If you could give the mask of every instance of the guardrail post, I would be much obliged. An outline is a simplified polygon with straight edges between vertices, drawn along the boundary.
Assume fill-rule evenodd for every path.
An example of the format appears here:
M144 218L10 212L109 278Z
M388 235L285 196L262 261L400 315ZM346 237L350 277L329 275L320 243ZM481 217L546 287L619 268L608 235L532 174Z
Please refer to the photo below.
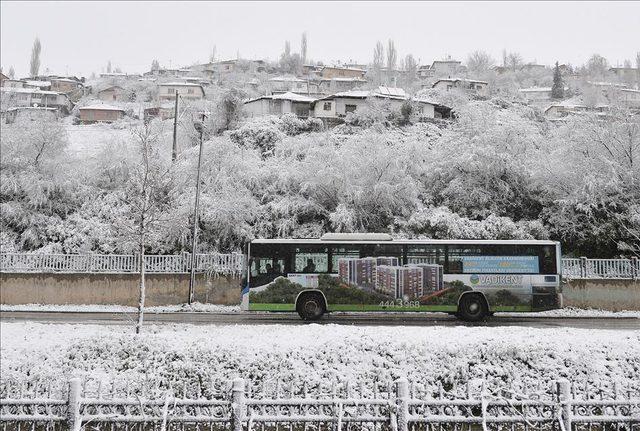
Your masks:
M67 409L67 415L68 429L71 431L81 431L82 419L80 414L81 392L81 380L78 378L72 378L69 382L68 404Z
M633 279L636 280L640 277L640 266L638 261L638 257L634 256L631 259L631 268L632 274L631 274Z
M561 416L559 419L561 423L562 429L565 431L571 431L572 423L572 408L571 401L572 401L569 381L565 380L561 380L556 382L557 384L558 402L560 406L560 410Z
M232 431L242 431L244 422L246 415L245 386L245 381L241 378L237 378L233 380L232 395Z
M580 274L581 278L587 278L587 258L585 257L580 257Z
M397 424L397 431L408 431L408 426L409 410L408 406L409 394L409 389L408 380L405 378L401 378L396 381L396 406L397 412L396 416Z

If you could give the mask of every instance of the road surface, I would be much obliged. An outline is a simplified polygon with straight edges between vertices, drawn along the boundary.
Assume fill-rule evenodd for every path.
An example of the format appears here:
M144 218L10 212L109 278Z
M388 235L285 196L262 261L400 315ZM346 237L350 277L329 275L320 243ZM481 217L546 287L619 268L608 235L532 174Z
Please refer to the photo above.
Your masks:
M640 319L636 318L579 317L509 316L496 315L483 322L475 323L462 322L454 317L439 313L333 313L314 323L362 326L482 326L489 327L512 326L535 328L559 328L564 327L588 329L629 330L640 330ZM163 313L145 313L146 323L163 324L184 323L202 325L232 325L236 324L251 325L282 324L287 325L304 325L309 323L301 321L296 313L255 313L247 312L225 313L185 312L168 312ZM1 311L0 322L14 322L27 321L43 323L74 324L130 324L136 320L136 313L92 312L33 312Z

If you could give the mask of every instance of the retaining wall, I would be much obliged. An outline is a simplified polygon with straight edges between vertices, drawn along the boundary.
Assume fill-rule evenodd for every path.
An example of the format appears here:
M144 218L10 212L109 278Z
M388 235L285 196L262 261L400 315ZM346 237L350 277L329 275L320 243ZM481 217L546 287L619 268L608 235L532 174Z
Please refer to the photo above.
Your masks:
M43 304L109 304L136 306L138 302L138 276L134 274L90 274L32 273L0 273L0 303L13 305L34 303ZM563 287L565 306L585 308L595 308L614 311L625 310L640 310L640 280L631 280L576 279L567 281ZM146 304L150 306L179 304L187 302L188 296L189 274L146 274ZM240 278L228 276L207 277L203 274L198 274L196 279L195 300L199 302L230 305L240 303Z
M41 304L96 304L138 306L139 279L136 274L107 274L1 273L0 278L0 303L13 305L34 303ZM151 306L180 304L188 301L189 274L146 274L146 305ZM228 276L208 277L203 274L197 274L194 298L196 302L232 305L240 303L240 278Z
M613 311L630 310L640 311L640 280L586 279L574 279L567 282L563 287L564 305L581 308L593 308Z

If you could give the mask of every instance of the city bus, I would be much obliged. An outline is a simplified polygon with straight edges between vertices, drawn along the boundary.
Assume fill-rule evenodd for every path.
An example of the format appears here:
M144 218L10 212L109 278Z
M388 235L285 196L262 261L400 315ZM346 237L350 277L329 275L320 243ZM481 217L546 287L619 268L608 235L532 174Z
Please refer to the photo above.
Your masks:
M561 280L561 253L559 242L540 240L416 240L394 239L389 234L345 234L331 233L316 239L256 239L246 244L246 275L243 279L242 306L243 310L297 312L303 320L316 320L331 311L399 312L422 311L450 313L465 321L478 321L498 311L527 312L553 309L562 307Z

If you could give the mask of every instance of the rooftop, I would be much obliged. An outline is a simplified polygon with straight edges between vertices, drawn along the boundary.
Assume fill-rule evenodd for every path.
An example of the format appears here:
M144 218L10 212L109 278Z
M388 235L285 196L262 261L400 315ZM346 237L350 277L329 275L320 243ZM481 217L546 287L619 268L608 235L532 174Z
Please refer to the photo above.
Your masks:
M104 104L98 104L94 105L90 105L78 108L81 110L105 110L116 111L120 111L124 112L125 110L121 108L110 105Z
M165 83L160 83L157 85L162 86L189 86L198 87L202 88L203 87L199 84L186 82L169 82Z

